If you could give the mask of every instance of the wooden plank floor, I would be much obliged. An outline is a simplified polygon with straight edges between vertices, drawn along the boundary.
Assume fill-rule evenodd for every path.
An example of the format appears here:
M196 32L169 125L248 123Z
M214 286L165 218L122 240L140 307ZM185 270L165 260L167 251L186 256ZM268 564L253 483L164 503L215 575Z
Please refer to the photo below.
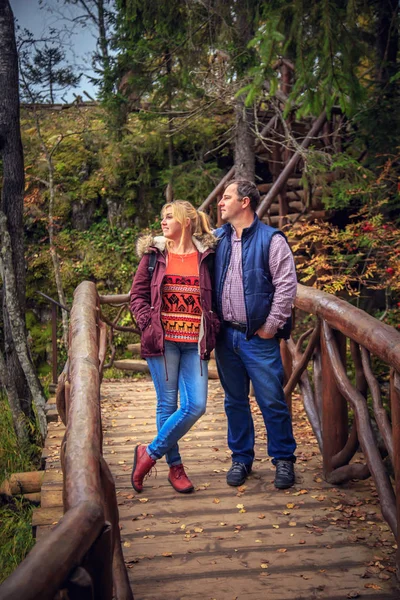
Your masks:
M207 413L180 443L181 453L189 475L195 484L195 494L178 495L167 482L168 467L163 459L157 463L157 474L146 479L143 494L136 494L129 484L134 444L150 442L155 433L155 395L150 379L103 382L102 401L104 420L104 454L116 481L123 549L136 600L241 600L267 598L271 600L338 600L348 598L396 599L400 597L394 573L395 540L381 516L373 482L354 482L335 489L322 481L319 451L298 399L294 403L294 426L298 445L295 488L284 491L277 491L273 485L274 469L266 455L264 427L257 406L252 406L257 432L256 459L253 472L243 487L239 489L226 486L225 478L231 460L226 445L226 422L223 409L223 395L218 381L210 381ZM38 537L45 535L61 516L61 494L62 478L58 456L64 426L50 422L46 448L46 471L42 491L42 504L32 518Z

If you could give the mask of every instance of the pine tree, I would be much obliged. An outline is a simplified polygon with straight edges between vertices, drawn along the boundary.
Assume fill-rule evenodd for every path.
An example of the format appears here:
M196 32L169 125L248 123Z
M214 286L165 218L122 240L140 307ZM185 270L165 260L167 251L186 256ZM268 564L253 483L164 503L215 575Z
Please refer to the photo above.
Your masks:
M31 60L27 52L22 54L20 62L23 74L21 84L22 91L24 97L37 102L44 101L54 104L57 97L60 93L71 87L76 87L79 83L81 75L76 75L71 66L65 63L65 53L62 49L49 45L45 43L43 48L37 48Z

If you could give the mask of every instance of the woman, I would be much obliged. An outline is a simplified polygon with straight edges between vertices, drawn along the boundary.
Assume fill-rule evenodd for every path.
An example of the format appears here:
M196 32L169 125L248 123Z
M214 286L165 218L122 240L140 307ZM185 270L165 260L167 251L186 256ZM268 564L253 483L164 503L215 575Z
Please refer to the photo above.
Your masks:
M157 408L156 415L158 434L148 446L140 444L135 448L131 480L133 488L138 492L142 491L144 478L158 459L165 455L170 468L168 480L177 492L186 493L193 491L193 485L185 473L178 447L178 441L205 412L207 396L208 370L207 361L214 347L219 325L218 319L212 308L212 289L210 273L212 269L216 239L211 232L208 219L205 213L199 212L188 202L179 200L165 205L162 210L162 236L155 237L149 236L139 239L137 248L140 260L130 293L130 307L141 331L141 354L147 361L157 394ZM180 396L180 404L178 408L178 389Z

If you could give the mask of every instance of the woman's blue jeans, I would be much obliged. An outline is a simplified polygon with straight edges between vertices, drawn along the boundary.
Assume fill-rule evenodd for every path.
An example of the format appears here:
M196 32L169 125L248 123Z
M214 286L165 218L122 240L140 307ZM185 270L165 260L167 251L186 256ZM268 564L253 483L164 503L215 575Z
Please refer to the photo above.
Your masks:
M256 335L247 340L245 334L230 327L223 327L218 337L216 349L216 360L221 383L225 392L225 407L228 423L228 445L232 453L232 460L251 466L254 458L254 445L255 439L254 426L249 403L249 384L252 380L256 399L261 411L267 431L268 454L274 459L285 459L295 461L294 453L296 446L292 431L291 417L285 399L283 389L283 368L278 340L274 338L270 339L263 339Z
M207 399L208 379L208 363L200 359L197 343L165 341L165 356L147 357L147 361L156 391L157 399L156 419L158 434L146 449L149 454L155 461L165 455L169 467L182 463L178 446L179 439L186 434L193 425L205 412ZM178 390L180 398L178 409Z

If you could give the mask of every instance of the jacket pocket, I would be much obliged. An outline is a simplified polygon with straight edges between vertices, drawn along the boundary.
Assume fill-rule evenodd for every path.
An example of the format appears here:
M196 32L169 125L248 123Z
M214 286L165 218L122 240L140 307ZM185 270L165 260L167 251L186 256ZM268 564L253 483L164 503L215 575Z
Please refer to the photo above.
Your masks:
M220 321L217 315L213 310L209 310L207 314L206 325L206 351L211 352L215 347L216 343L216 339L221 327Z
M137 319L137 323L140 330L142 332L148 327L151 322L151 310L147 310L142 313L143 314L138 315Z

